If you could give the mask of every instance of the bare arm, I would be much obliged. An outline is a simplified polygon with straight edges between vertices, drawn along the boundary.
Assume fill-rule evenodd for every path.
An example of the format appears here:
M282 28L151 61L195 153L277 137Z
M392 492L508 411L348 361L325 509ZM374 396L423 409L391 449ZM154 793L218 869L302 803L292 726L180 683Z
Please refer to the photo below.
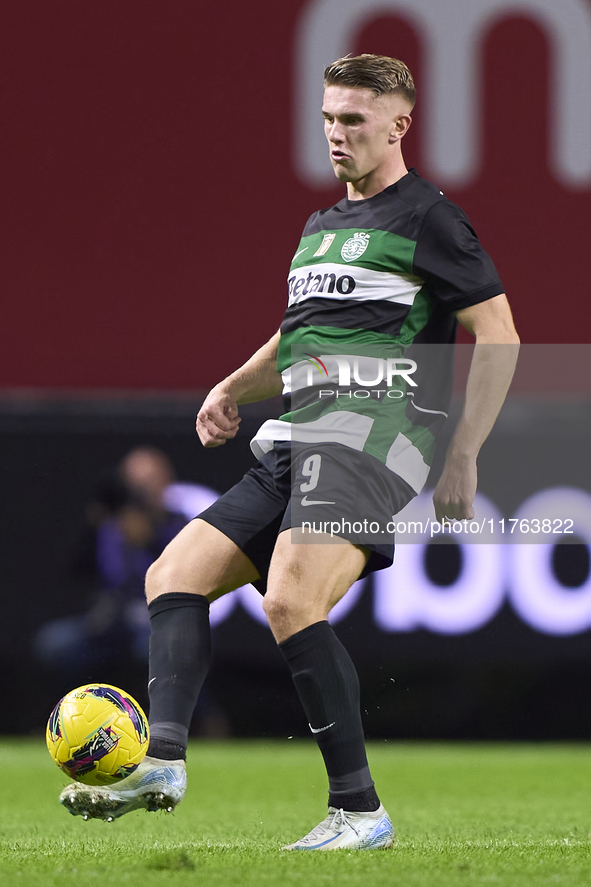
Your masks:
M476 341L467 383L465 403L461 417L448 448L444 468L433 497L437 520L442 522L446 519L470 519L474 516L473 503L477 487L477 456L492 428L504 401L514 373L519 347L519 338L516 332L507 300L504 294L456 313L458 320L475 337Z
M236 435L240 421L238 413L238 405L265 399L281 393L282 387L281 377L276 368L277 351L280 338L279 331L264 345L241 367L213 388L207 396L197 416L196 429L202 444L206 447L213 447L221 445Z

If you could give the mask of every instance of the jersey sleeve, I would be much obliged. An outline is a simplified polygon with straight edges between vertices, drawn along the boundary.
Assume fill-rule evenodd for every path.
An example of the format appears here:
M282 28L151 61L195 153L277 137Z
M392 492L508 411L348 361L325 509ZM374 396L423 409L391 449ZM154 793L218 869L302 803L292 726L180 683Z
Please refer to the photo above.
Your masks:
M413 271L424 280L434 298L446 309L454 311L485 301L505 291L492 261L481 245L465 213L449 200L441 200L432 206L424 217L413 260Z

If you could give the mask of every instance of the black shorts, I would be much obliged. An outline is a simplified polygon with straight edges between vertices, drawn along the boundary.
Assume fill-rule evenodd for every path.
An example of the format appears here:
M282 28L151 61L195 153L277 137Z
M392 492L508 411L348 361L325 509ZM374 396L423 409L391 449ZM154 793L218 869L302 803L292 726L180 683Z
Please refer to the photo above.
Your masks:
M252 562L262 578L252 583L264 595L270 563L278 534L289 528L301 528L303 537L297 541L324 542L320 534L326 533L369 549L370 555L361 577L392 565L394 554L394 532L389 525L393 517L416 495L412 488L373 457L338 444L313 444L307 445L279 442L240 481L197 517L218 529L238 546Z

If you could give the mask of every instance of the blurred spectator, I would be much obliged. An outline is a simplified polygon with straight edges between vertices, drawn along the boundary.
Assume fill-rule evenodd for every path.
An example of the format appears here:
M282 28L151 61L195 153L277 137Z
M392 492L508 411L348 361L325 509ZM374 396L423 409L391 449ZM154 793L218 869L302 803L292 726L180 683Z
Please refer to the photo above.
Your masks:
M149 624L144 596L144 580L147 569L186 522L185 516L168 509L164 503L165 490L174 480L174 472L168 456L156 448L140 447L127 454L116 469L101 478L86 512L86 522L74 561L74 581L87 605L85 612L54 620L42 626L34 641L34 649L38 659L60 671L88 672L131 656L138 661L147 659Z

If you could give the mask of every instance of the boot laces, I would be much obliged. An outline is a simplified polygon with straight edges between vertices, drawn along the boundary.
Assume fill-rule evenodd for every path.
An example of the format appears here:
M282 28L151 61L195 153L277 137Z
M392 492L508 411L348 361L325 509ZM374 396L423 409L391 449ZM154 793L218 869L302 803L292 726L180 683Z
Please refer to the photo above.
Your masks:
M350 827L358 835L358 831L354 826L350 819L348 818L346 813L343 808L336 809L329 827L342 832L346 826Z

